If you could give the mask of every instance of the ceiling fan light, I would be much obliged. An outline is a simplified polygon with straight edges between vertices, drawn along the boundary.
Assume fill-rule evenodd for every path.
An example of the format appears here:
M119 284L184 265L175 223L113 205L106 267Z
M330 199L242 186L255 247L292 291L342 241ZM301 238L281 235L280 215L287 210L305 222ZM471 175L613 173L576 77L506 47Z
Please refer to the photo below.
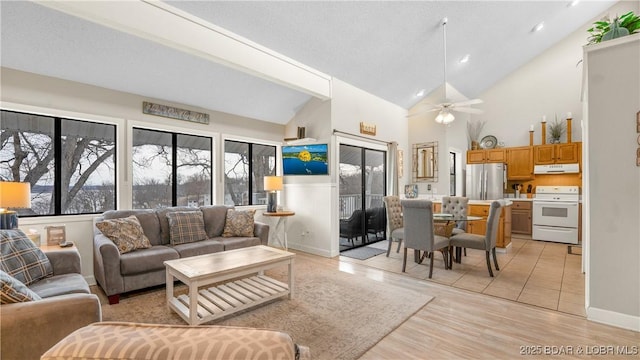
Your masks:
M437 123L444 124L448 124L454 121L455 119L454 115L447 111L442 110L436 117L435 120Z

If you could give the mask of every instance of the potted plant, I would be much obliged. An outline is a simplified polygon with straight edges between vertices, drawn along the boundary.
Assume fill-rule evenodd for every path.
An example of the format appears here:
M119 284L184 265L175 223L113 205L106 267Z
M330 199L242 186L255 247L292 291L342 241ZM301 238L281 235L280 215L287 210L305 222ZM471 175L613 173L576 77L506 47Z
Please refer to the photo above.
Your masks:
M469 120L467 123L467 130L469 139L471 144L470 146L471 150L475 150L479 149L479 143L478 143L481 131L484 126L486 122L478 120Z
M564 134L566 130L564 122L559 121L557 115L555 117L555 121L549 125L549 143L556 144L556 143L560 143L560 139L563 134Z
M588 45L594 44L620 37L640 32L640 17L631 11L621 16L615 18L612 22L607 16L601 20L594 23L594 26L587 30L590 34L588 41Z

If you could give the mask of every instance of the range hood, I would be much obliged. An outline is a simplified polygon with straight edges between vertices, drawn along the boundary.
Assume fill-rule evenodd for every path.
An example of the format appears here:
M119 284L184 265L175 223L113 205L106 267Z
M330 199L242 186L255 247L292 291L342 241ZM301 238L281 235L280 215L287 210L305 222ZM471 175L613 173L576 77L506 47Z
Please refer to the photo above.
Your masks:
M541 165L534 165L534 174L562 174L579 173L579 163L574 163L572 164L563 164Z

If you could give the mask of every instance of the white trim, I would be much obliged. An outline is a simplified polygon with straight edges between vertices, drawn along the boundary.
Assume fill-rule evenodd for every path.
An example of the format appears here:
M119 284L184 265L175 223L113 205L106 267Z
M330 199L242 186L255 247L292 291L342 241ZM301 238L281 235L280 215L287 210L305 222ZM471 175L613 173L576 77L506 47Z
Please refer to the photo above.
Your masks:
M126 119L86 113L64 110L53 107L43 107L4 101L0 101L0 107L4 110L29 113L44 116L48 116L64 118L72 120L77 120L110 125L122 126L126 123Z
M333 254L325 249L316 247L312 247L304 244L288 242L288 248L298 250L307 253L328 258L331 258L339 255L339 251L337 254Z
M608 310L591 307L586 308L588 320L609 325L640 332L640 316L635 316L616 312Z

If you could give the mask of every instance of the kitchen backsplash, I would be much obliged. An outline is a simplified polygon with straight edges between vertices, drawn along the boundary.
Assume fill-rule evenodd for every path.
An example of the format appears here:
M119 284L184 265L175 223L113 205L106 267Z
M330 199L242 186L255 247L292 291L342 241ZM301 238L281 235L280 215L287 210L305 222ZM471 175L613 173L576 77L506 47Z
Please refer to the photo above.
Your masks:
M538 186L582 186L582 173L577 174L564 174L542 175L535 175L535 178L531 180L509 181L507 183L507 189L505 189L505 194L511 194L515 193L514 185L520 184L521 186L520 194L527 194L528 187L531 186L531 194L535 194L535 188Z

